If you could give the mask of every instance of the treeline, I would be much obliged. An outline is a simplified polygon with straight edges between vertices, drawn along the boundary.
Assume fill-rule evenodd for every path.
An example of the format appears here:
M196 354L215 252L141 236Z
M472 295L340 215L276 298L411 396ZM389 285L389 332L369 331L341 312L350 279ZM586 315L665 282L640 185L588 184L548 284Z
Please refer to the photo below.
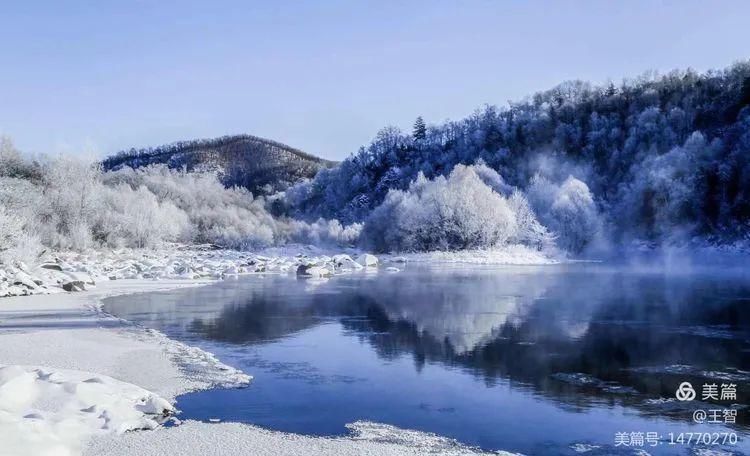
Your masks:
M693 71L674 71L662 77L648 75L617 85L594 86L584 82L568 82L502 109L490 105L459 121L427 125L419 118L410 134L391 127L381 130L371 143L334 168L321 170L316 177L285 192L286 211L297 217L338 219L345 223L370 221L381 204L391 204L389 192L414 192L413 184L421 173L427 180L449 175L458 164L470 165L480 161L500 175L507 185L522 192L537 192L543 181L558 188L571 178L583 183L592 194L597 214L601 214L601 233L618 244L638 240L654 244L697 240L719 243L748 239L750 228L750 62L742 62L723 70L699 74ZM529 201L541 222L556 236L550 203L529 195ZM580 239L567 246L578 250L587 244Z
M411 133L385 127L371 143L336 166L279 144L247 135L179 143L159 148L125 152L96 165L66 157L30 159L21 155L7 139L0 139L0 262L30 261L46 249L86 249L92 247L151 247L164 242L207 243L242 249L296 242L358 246L385 252L487 248L518 244L545 251L563 251L573 255L610 246L680 244L750 244L750 61L716 72L675 71L661 77L646 76L616 85L594 86L581 82L569 82L504 108L488 106L462 120L431 125L418 118Z
M298 242L321 244L352 245L358 238L362 225L341 226L338 222L321 220L310 223L270 215L264 197L255 197L246 189L239 187L226 188L220 181L218 174L212 171L194 172L172 169L165 165L153 165L136 169L125 167L117 171L104 172L99 164L71 157L29 159L21 155L8 139L0 139L0 263L22 262L33 265L44 251L126 247L139 248L154 247L167 242L191 244L211 243L225 248L248 249Z

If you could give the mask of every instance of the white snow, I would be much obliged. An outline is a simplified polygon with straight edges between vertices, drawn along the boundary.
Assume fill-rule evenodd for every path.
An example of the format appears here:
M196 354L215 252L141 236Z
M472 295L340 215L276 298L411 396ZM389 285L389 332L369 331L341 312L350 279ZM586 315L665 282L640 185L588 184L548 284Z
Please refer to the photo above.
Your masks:
M71 370L53 370L36 366L0 366L0 454L15 455L69 455L78 454L84 441L93 435L111 433L121 434L129 430L154 429L159 426L159 422L176 411L168 401L142 388L103 375Z
M77 455L88 436L104 432L117 432L127 428L153 428L156 421L146 415L164 410L175 396L189 391L217 386L240 386L248 383L251 377L218 361L212 354L169 339L156 331L142 329L97 311L102 297L131 292L149 291L194 285L199 282L130 280L105 282L89 292L3 298L0 305L0 397L0 456L43 455ZM95 405L99 413L94 417L83 410ZM102 430L103 418L109 421L108 428Z
M449 456L491 454L512 456L513 453L502 452L488 453L462 445L451 439L417 431L405 430L386 425L367 422L358 422L347 425L352 434L340 437L316 437L270 431L254 426L232 423L221 423L215 424L187 421L177 427L159 429L153 432L130 433L119 436L104 436L95 438L85 450L83 455L129 456L133 455L146 456L181 455L222 456L247 455L259 456L294 455L329 455L344 456L353 455L390 456L435 454Z
M344 253L330 257L319 250L299 247L285 249L282 254L270 256L230 250L212 250L195 246L188 248L173 245L163 249L147 250L122 249L116 250L94 250L86 253L60 252L50 256L40 265L33 267L22 264L0 266L0 297L52 293L63 291L85 291L104 281L128 279L173 280L220 279L244 274L265 273L294 273L300 267L317 267L302 276L318 278L332 275L338 272L361 269L363 267ZM377 266L377 258L369 254L360 256L369 266Z
M520 245L509 245L499 249L489 249L454 251L440 251L406 254L384 258L389 262L416 262L449 263L483 264L488 265L535 265L558 264L560 260L537 250Z
M360 265L366 267L374 267L378 265L378 258L373 255L365 253L359 256L356 261Z
M230 250L213 250L207 247L195 246L187 247L174 244L160 249L140 250L135 249L93 250L85 253L63 252L49 253L40 265L28 266L22 263L11 265L0 265L0 297L55 293L63 291L85 291L104 281L128 279L173 280L220 279L237 275L263 273L296 273L303 277L318 278L364 269L371 272L379 267L380 259L369 253L360 253L354 261L348 254L340 253L330 256L323 250L309 246L289 246L285 248L266 249L262 254ZM501 249L416 253L400 256L386 256L385 261L393 263L415 262L533 265L556 263L560 261L536 250L512 244Z

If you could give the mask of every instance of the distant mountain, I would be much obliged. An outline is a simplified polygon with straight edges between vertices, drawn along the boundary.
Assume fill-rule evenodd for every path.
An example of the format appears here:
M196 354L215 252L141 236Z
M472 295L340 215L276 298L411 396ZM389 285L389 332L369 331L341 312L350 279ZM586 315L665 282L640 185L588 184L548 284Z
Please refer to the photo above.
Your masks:
M181 141L157 147L122 151L102 161L102 165L105 171L111 171L126 167L136 168L156 164L165 164L171 168L184 168L189 171L198 170L215 170L219 172L223 183L227 186L239 186L247 188L255 194L270 194L284 189L305 178L313 178L320 169L333 167L337 162L325 160L278 142L250 135L234 135L211 139L202 139L187 141Z

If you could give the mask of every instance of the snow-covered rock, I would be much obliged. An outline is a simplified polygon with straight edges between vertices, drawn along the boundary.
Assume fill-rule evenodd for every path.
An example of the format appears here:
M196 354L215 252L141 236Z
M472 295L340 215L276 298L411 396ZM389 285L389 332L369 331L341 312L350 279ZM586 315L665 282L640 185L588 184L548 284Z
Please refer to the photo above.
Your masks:
M64 291L73 292L84 291L86 290L84 282L79 280L72 280L62 284L62 288Z
M358 256L355 261L349 254L341 253L328 256L316 248L280 249L266 249L269 253L261 254L230 250L202 249L198 246L168 245L162 248L149 250L126 249L92 250L84 253L72 252L55 252L42 259L37 267L31 269L21 264L14 266L0 265L0 297L7 296L83 291L96 286L96 282L131 279L166 280L219 280L244 274L289 273L307 277L321 278L359 271L377 273L379 261L376 256L366 253Z
M371 254L366 253L359 256L356 261L360 265L366 267L374 267L378 265L378 258Z
M332 259L334 266L339 269L361 269L365 266L363 266L353 260L349 255L343 254L338 254L340 255L335 255Z
M299 265L296 272L298 276L315 278L328 277L333 275L332 271L324 266L310 265Z
M32 290L37 289L42 282L37 279L32 278L29 274L21 270L18 270L12 280L14 284L22 285ZM40 283L37 283L38 280Z

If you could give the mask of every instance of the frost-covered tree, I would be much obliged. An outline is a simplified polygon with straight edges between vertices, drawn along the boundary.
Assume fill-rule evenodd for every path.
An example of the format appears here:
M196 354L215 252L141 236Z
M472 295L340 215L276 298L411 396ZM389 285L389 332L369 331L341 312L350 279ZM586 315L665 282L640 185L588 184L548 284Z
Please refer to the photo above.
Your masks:
M7 210L4 206L0 206L0 264L7 265L16 265L23 264L27 266L33 266L38 259L42 251L40 240L26 229L23 218Z
M191 173L173 170L163 165L156 165L135 170L127 168L106 175L105 180L108 185L126 184L134 190L144 187L154 194L160 204L171 204L185 213L191 225L191 241L201 243L213 243L232 248L245 248L272 245L278 237L279 229L276 221L266 209L262 199L255 199L247 190L240 188L224 188L215 173Z
M535 175L528 189L528 196L532 206L542 222L555 236L557 245L563 249L573 253L581 252L601 232L602 224L593 196L585 182L570 176L558 186L541 175Z
M511 196L511 201L495 191L481 179L474 166L457 165L448 177L439 176L430 181L421 173L406 191L391 190L382 204L374 210L365 223L363 242L379 251L452 250L501 246L511 241L521 242L538 247L544 246L548 239L546 232L535 220L532 212L521 195Z
M346 226L342 225L338 220L329 220L321 219L312 223L296 220L287 220L284 226L287 231L285 238L292 242L330 247L335 246L345 246L352 247L357 245L364 224L357 223Z
M87 161L67 156L61 156L49 161L43 168L42 188L47 212L41 215L49 229L42 233L43 240L50 245L62 248L83 249L93 246L92 227L101 207L100 204L101 172L98 166Z
M426 125L422 117L418 116L415 122L413 127L413 131L412 135L414 139L418 141L426 139L427 134L427 130Z
M344 223L361 222L386 199L391 190L406 190L421 172L427 179L449 175L457 165L471 165L480 159L509 185L525 191L538 171L559 185L570 173L585 181L601 218L615 240L646 239L657 242L675 242L674 232L682 232L680 239L704 238L716 242L729 242L747 238L750 224L750 135L750 62L741 62L726 69L699 74L693 71L674 71L660 77L651 72L615 87L612 83L601 87L578 81L568 82L502 108L487 106L464 119L431 126L420 140L391 128L381 131L374 140L335 168L321 172L311 180L287 191L287 214L312 220L322 217L339 219Z
M515 215L517 227L515 235L511 238L511 242L530 246L542 250L550 250L555 242L555 235L549 232L548 228L541 224L526 197L520 190L514 189L508 199L508 203L512 211Z
M133 189L129 186L123 184L104 188L102 194L104 210L101 214L95 229L99 238L109 245L141 248L157 246L165 242L191 242L191 228L187 214L178 208L170 201L159 202L156 196L144 186Z

